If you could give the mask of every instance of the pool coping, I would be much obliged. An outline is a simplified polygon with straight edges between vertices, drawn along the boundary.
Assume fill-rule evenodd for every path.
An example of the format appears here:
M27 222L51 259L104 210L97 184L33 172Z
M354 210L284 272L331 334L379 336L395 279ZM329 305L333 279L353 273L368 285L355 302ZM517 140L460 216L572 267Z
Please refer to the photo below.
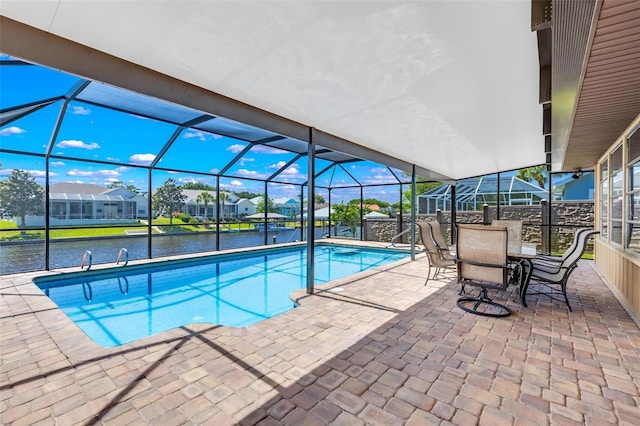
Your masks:
M291 315L298 308L304 306L310 295L303 289L292 292L289 297L297 307L281 314L247 326L234 327L205 323L192 323L114 347L102 347L94 341L53 302L35 282L39 278L55 280L55 276L70 278L88 272L74 267L24 273L11 275L11 283L18 295L22 296L29 307L31 313L35 315L52 339L69 360L77 362L118 353L143 346L147 347L166 343L208 330L216 328L218 333L234 335L244 334L248 330L268 326L271 321L281 321L283 315ZM410 257L353 274L316 286L314 294L333 291L341 286L387 271L412 261ZM144 267L150 264L179 260L187 261L199 258L213 256L223 256L240 252L246 252L248 248L236 248L223 251L206 252L132 261L128 265ZM316 242L325 245L343 245L385 249L384 243L378 243L344 240L322 241ZM112 264L99 264L89 271L98 274L110 269L119 269ZM276 248L306 245L303 241L279 245ZM259 246L251 250L274 250L274 246Z

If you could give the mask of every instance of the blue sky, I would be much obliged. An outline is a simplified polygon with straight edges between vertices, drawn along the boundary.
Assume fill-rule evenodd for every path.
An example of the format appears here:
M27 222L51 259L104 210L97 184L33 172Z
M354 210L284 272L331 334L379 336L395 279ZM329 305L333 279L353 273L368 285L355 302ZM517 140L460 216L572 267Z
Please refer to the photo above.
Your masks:
M106 186L115 181L121 181L148 191L148 169L144 167L150 164L178 129L176 125L100 106L79 100L69 102L53 144L52 155L72 158L52 158L50 162L50 182L81 182ZM200 173L171 172L160 170L153 170L153 189L170 177L182 184L196 181L216 186L216 178L207 173L217 174L243 151L249 142L207 132L199 129L189 128L181 131L159 162L158 167L177 170L187 170ZM74 76L37 66L1 66L0 109L4 109L37 102L66 94L81 80ZM257 145L253 147L229 168L219 183L222 189L238 192L247 191L262 193L265 183L249 179L266 179L295 158L296 154L270 147ZM0 148L41 154L45 153L64 104L62 100L58 100L0 128ZM354 177L366 185L394 183L395 179L386 167L372 162L358 162L331 169L319 176L315 185L340 187L332 192L332 202L338 202L360 197L360 190L343 188L355 184ZM299 198L301 184L307 180L307 158L303 156L289 165L277 178L287 184L269 184L269 195L275 198L284 197ZM6 177L14 168L30 171L40 184L44 184L45 162L41 157L2 153L0 178ZM365 198L376 198L394 203L399 199L398 186L382 186L374 188L365 188ZM158 109L171 106L161 101L145 98L144 104L156 103ZM332 163L317 158L316 173ZM129 92L117 91L115 95L132 96ZM119 164L88 162L83 160L105 161ZM98 86L95 91L106 90L106 86ZM8 60L8 56L0 56L0 60ZM200 113L188 111L196 116ZM114 94L113 89L105 91Z

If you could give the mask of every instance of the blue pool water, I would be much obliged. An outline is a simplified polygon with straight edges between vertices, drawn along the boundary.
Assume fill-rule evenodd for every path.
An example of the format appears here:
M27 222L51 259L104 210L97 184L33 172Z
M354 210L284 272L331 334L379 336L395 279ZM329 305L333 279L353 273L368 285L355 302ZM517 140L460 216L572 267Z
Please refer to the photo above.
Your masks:
M238 327L248 325L287 311L294 307L289 293L306 287L306 246L293 248L262 250L239 254L200 258L187 261L170 261L152 265L123 267L83 274L69 278L43 277L34 281L95 343L105 347L113 347L174 328L194 323L207 323ZM343 246L317 245L314 254L315 285L317 285L407 257L408 253L394 251Z

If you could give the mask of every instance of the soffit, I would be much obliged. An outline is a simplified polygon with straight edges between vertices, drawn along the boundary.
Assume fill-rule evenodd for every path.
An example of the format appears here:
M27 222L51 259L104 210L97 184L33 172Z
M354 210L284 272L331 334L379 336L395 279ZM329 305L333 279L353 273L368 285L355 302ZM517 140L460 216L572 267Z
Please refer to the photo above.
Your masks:
M640 1L605 0L596 5L592 29L592 39L583 69L583 79L580 87L571 128L568 134L567 146L562 165L562 170L570 170L591 168L608 148L625 130L640 113Z
M544 163L544 145L537 94L536 35L529 30L530 6L527 2L499 2L479 1L457 2L288 2L246 1L79 2L71 0L32 2L3 0L1 15L217 94L253 106L268 113L245 118L244 123L262 128L269 113L315 129L345 147L348 141L368 150L391 156L441 177L461 178ZM74 72L89 78L91 56L86 56L86 66L58 51L57 61L75 61ZM149 81L131 79L126 88L153 95ZM208 108L189 104L186 95L184 104L219 117L212 101ZM6 52L29 60L30 47L22 45L23 52ZM101 81L114 84L123 77L105 76ZM277 133L303 140L297 134Z

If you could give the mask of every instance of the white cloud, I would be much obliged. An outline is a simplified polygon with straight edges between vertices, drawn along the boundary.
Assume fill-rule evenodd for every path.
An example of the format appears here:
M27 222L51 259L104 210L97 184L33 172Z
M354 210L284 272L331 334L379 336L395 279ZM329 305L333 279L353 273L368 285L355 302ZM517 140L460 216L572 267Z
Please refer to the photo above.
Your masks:
M90 114L90 110L87 108L80 106L73 106L73 108L71 111L72 114L77 115L88 115Z
M263 179L269 176L269 174L267 173L259 173L253 170L243 169L239 169L235 174L239 175L243 177L249 177L255 179Z
M214 174L218 174L220 170L221 169L215 168L213 169L212 170L211 168L210 173Z
M120 159L115 157L107 157L105 158L109 161L117 162L120 162Z
M243 176L252 177L256 177L260 175L255 171L253 171L246 169L239 169L237 173Z
M62 148L77 148L89 150L99 149L100 145L94 142L88 144L82 141L78 140L63 140L56 144L57 147Z
M0 130L0 136L9 136L22 134L27 132L23 129L15 126L11 126Z
M244 165L247 163L255 162L255 158L248 157L244 157L239 160L239 165L243 166Z
M183 138L187 139L196 138L200 140L200 141L204 141L208 140L204 132L190 130L192 131L188 131L183 134Z
M239 144L235 144L226 148L226 150L233 153L237 153L241 152L244 148L244 146Z
M370 172L373 173L381 174L382 173L388 174L389 172L387 168L381 167L372 167L371 169L370 167Z
M108 170L86 171L77 169L73 169L67 172L67 176L86 177L99 177L110 178L110 177L117 178L121 174L114 170Z
M278 176L300 179L306 179L306 176L301 174L300 171L296 165L291 165L280 173Z
M60 167L65 166L65 163L61 161L52 161L51 163L50 161L50 166L55 167Z
M117 171L122 173L128 171L130 168L126 166L121 166L115 169L117 170Z
M390 176L379 175L375 175L375 176L366 177L363 182L363 183L371 185L381 184L396 183L398 182L395 179Z
M252 148L251 152L259 153L264 154L286 154L289 152L283 150L263 145L256 145L256 146Z
M142 165L147 165L151 163L156 157L156 154L147 153L145 154L133 154L133 155L129 157L129 163L137 164Z
M229 183L220 182L220 188L222 189L236 191L247 189L245 185L242 181L234 179L234 180L229 181Z
M32 177L37 178L45 177L46 176L46 172L42 170L27 170L19 169L30 174ZM0 176L10 176L14 169L0 169Z
M280 161L276 163L268 166L268 168L275 169L277 169L276 170L281 168L287 163L284 161Z

